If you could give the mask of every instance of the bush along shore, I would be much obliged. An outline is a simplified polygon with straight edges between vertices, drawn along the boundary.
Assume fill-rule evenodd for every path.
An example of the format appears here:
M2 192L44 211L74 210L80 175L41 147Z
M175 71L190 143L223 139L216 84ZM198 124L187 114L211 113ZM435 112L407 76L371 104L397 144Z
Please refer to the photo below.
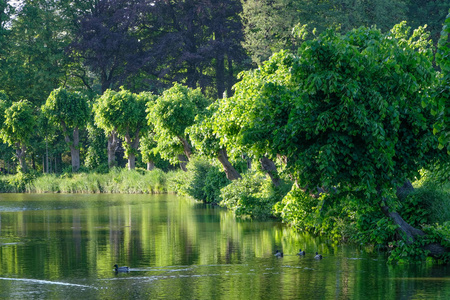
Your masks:
M333 243L354 243L360 245L369 251L386 251L389 255L389 261L394 263L421 262L426 260L430 251L425 245L437 244L450 248L450 183L437 183L435 173L424 172L421 180L413 181L413 188L406 194L399 193L391 202L395 204L394 208L402 213L403 218L414 227L420 228L427 234L413 243L407 243L398 238L399 233L395 224L377 208L366 204L353 193L340 192L336 190L329 192L322 190L316 194L308 193L291 182L288 177L281 177L281 185L275 186L269 176L260 170L247 170L239 180L229 181L219 166L205 159L196 158L187 164L187 171L174 171L164 172L158 169L150 171L139 170L114 169L105 174L89 173L66 173L58 175L50 174L19 174L0 177L0 192L53 193L141 193L146 194L173 193L191 197L196 200L225 207L233 211L238 218L256 218L261 219L276 218L298 230L328 237ZM447 253L433 257L433 261L440 263L448 263L450 259Z

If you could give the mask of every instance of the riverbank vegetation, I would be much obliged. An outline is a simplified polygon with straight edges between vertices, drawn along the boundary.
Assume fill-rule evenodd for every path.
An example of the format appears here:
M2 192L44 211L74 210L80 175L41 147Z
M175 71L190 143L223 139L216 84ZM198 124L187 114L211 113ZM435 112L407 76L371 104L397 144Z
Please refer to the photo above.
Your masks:
M374 24L400 16L405 3L401 1L389 9L380 1L375 4L385 18L372 18L362 4L354 8L359 24L349 24L332 13L327 19L331 24L321 24L318 17L331 12L320 6L302 4L296 11L310 10L309 16L273 9L278 1L263 4L260 11L273 11L269 16L276 26L272 38L279 38L279 44L264 38L265 48L258 44L258 34L268 30L260 22L263 14L254 14L255 1L232 1L210 2L207 10L190 1L170 4L159 2L149 6L145 1L125 2L117 0L78 7L56 2L49 6L26 3L16 10L8 5L1 6L6 22L1 32L13 40L19 33L40 32L41 25L33 27L30 18L66 15L51 26L63 39L35 33L46 38L39 49L66 50L67 56L54 58L51 51L42 56L59 62L61 74L37 64L35 76L44 82L39 87L23 82L22 70L20 52L12 42L0 63L0 125L2 172L9 174L0 177L0 191L7 192L61 193L177 193L233 210L236 216L246 218L277 218L298 229L324 235L337 242L350 241L389 251L394 261L421 260L428 256L448 262L449 252L450 96L450 14L446 20L440 36L417 25L414 30L403 21L383 29L359 25ZM165 23L154 16L165 16L172 21ZM194 19L187 23L183 15ZM136 9L141 13L129 16ZM113 43L104 43L105 37Z

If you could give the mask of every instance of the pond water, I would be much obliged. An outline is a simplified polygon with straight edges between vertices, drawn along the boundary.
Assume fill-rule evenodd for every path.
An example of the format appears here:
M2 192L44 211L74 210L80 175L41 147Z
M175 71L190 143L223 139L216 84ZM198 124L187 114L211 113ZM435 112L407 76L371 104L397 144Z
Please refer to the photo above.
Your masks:
M188 199L171 195L120 195L0 194L0 299L261 299L450 299L450 267L425 264L409 266L391 266L386 263L386 256L382 253L367 253L355 247L334 245L327 241L297 233L277 222L237 221L231 213L223 209L196 203ZM115 263L132 268L129 273L115 273L112 268ZM322 252L324 259L315 261L312 252ZM307 250L305 258L295 255L299 248ZM284 252L284 258L277 258L273 254L278 248Z

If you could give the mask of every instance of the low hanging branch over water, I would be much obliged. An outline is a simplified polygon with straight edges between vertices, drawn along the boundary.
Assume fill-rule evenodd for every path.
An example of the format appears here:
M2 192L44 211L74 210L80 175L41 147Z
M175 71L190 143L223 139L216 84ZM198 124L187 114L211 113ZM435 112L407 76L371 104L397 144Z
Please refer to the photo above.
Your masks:
M406 243L410 245L416 242L419 237L425 237L426 233L421 230L416 228L412 226L403 219L400 214L394 211L390 211L389 207L386 204L386 199L383 197L381 197L380 206L381 210L385 216L392 220L398 226L396 230L399 235ZM446 253L450 251L449 249L437 243L430 243L423 246L423 249L429 251L429 256L435 257L439 257ZM407 181L403 186L397 189L397 196L405 197L414 190L414 189L410 181ZM380 190L379 192L380 196L381 194Z

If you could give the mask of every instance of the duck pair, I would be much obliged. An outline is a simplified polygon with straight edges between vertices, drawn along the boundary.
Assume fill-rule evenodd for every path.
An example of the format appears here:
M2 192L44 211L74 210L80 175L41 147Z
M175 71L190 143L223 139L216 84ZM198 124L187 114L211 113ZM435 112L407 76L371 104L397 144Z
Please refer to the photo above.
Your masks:
M305 256L306 253L304 253L306 252L301 250L303 249L299 249L299 253L296 254L300 256ZM317 259L321 259L323 258L321 254L317 254L319 253L317 251L314 258Z

